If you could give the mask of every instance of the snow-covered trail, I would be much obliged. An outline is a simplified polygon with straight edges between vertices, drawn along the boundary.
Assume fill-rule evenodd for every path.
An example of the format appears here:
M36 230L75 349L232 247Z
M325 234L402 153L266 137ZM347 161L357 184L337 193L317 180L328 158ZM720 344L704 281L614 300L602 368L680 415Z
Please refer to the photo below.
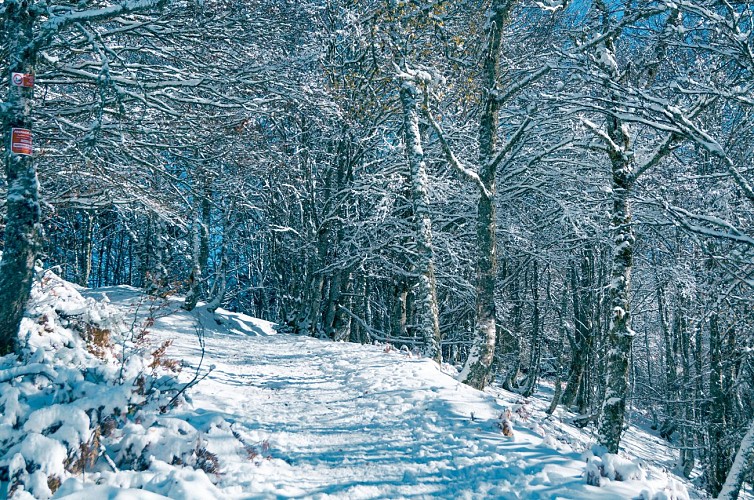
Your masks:
M201 351L196 335L197 324L205 330L205 366L214 365L214 370L191 391L193 408L177 409L177 417L193 422L229 421L231 431L247 445L244 450L224 433L206 433L207 449L219 456L221 472L216 481L221 495L232 498L622 498L636 497L638 484L614 482L600 489L586 485L583 478L584 463L576 453L563 453L553 449L553 440L546 440L522 424L516 426L514 439L503 436L497 425L498 417L512 401L497 401L492 395L471 389L443 373L429 360L413 359L383 347L327 342L305 337L274 335L269 324L243 315L223 312L213 316L201 311L190 314L178 309L179 302L171 302L166 310L159 311L153 334L175 340L167 355L182 360L189 368L198 364ZM107 291L112 301L125 306L137 300L134 290L120 288ZM183 377L193 372L185 368Z
M196 388L193 405L219 414L259 440L268 439L270 456L284 461L272 475L236 463L237 470L226 470L243 494L265 493L289 497L327 495L349 498L432 496L457 499L466 495L503 498L551 497L552 486L581 486L583 462L569 462L545 447L534 447L518 428L519 442L503 437L494 421L502 409L492 398L461 386L428 361L407 360L399 354L385 354L378 348L360 348L292 336L247 337L216 335L207 338L208 360L217 366L214 374Z

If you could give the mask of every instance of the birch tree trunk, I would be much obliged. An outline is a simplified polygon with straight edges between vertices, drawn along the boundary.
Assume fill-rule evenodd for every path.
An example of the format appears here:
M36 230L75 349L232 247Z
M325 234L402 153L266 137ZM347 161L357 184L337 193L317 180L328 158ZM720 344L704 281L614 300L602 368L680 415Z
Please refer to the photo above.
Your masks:
M33 88L9 84L7 107L3 117L5 141L5 163L7 183L7 222L4 238L5 245L0 270L0 356L13 352L17 349L19 328L31 290L34 266L39 247L40 225L40 208L38 198L38 185L36 168L32 156L15 154L11 150L12 137L11 130L15 128L32 130L32 110ZM32 48L34 15L30 11L28 1L11 0L5 3L5 37L8 52L7 77L13 73L34 74L35 56Z

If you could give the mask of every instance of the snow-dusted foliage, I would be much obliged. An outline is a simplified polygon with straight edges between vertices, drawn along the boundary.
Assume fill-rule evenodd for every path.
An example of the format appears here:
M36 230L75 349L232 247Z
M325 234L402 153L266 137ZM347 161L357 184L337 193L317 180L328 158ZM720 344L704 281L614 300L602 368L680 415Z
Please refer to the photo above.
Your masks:
M198 427L171 416L171 409L185 403L182 384L176 379L182 365L166 355L167 342L158 342L151 338L149 329L159 311L145 299L141 311L125 311L112 306L106 297L99 301L82 297L77 288L51 272L38 270L39 279L34 283L29 307L22 323L20 354L0 357L0 498L45 498L79 489L85 477L125 487L142 488L185 498L182 488L198 498L208 498L213 489L211 477L218 472L217 458L206 449L203 437L207 432L225 432L230 439L234 439L227 423L219 420ZM135 476L127 471L149 471ZM192 487L181 486L188 481Z

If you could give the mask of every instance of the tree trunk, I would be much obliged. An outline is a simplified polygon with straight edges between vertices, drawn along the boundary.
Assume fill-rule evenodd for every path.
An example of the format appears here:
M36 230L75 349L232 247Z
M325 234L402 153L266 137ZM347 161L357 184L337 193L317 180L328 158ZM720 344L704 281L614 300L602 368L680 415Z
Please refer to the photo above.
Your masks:
M720 330L720 319L716 312L710 318L709 324L710 332L709 346L710 358L710 365L709 384L710 398L708 420L709 445L708 482L710 492L714 495L720 492L726 479L730 465L725 442L727 428L723 365L722 350L722 338Z
M399 278L395 284L391 287L392 292L391 299L390 328L391 336L395 338L405 337L407 333L406 331L407 325L407 308L408 286L403 278Z
M594 252L589 249L582 251L580 271L577 272L575 264L569 269L575 327L573 340L569 339L572 354L568 382L561 400L563 405L567 408L571 406L576 399L580 389L584 384L584 375L594 339L593 328L594 300Z
M480 192L477 217L477 250L476 321L473 340L469 355L459 378L463 382L475 388L482 389L489 383L491 376L491 368L495 354L497 310L494 296L497 274L495 187L496 168L495 159L497 154L496 141L497 137L499 106L496 93L499 68L501 43L503 29L515 0L494 0L490 8L488 37L482 71L483 85L483 111L480 119L479 136L479 177L486 192Z
M144 256L146 264L145 271L146 284L145 288L148 294L152 295L161 296L166 293L167 279L167 270L165 266L165 260L167 253L165 234L167 230L165 221L158 219L150 223L151 229L147 245L144 250Z
M556 370L556 378L553 397L550 405L546 413L551 416L555 411L560 403L563 390L562 384L563 372L564 339L568 338L566 321L565 320L568 302L567 295L567 289L564 287L560 307L556 308L557 316L558 314L559 332L557 350L556 362L555 366Z
M629 150L630 138L627 130L616 116L608 116L607 121L607 134L618 149L610 148L610 155L612 170L612 185L613 207L611 225L614 238L611 278L609 291L611 314L608 335L608 350L606 372L606 385L598 428L599 442L611 453L618 453L626 408L626 396L629 392L629 364L634 333L631 328L630 298L633 251L635 240L632 227L630 199L632 186L633 154Z
M662 424L660 430L661 437L670 440L677 426L675 413L675 409L678 399L675 365L676 363L670 329L667 323L665 296L663 287L658 282L656 291L656 295L660 328L663 335L665 366L666 400L665 403L665 419Z
M200 264L200 244L201 224L199 220L195 220L192 227L192 269L190 273L188 281L189 289L186 295L182 308L188 311L192 311L196 306L199 299L200 291L200 287L202 276L202 268Z
M333 325L333 338L337 341L344 341L350 337L353 323L353 317L344 311L351 311L353 307L354 285L353 274L344 270L343 272L345 283L342 283L340 292L337 303L337 307Z
M89 210L82 211L83 226L83 239L79 259L79 267L77 279L77 284L83 287L87 287L90 279L92 268L93 237L94 223L94 218L93 213Z
M512 306L510 314L511 330L499 328L505 334L501 337L499 334L498 340L503 340L503 346L500 357L504 361L502 383L503 388L514 393L518 388L518 379L521 366L521 338L517 332L521 332L523 320L523 307L520 289L520 277L514 274L510 278L510 286L509 299ZM523 266L519 261L515 264ZM513 267L510 263L508 267Z
M209 229L211 222L211 201L212 193L210 181L205 179L205 182L199 210L199 215L194 222L193 226L192 245L192 251L193 263L191 272L189 278L189 290L182 307L188 311L192 311L195 307L202 294L202 286L207 269L209 260Z
M338 269L332 273L329 286L329 293L327 298L323 323L323 330L327 337L334 340L336 337L337 311L340 300L343 274L345 271Z
M439 322L439 314L436 293L431 219L429 213L429 198L427 188L427 177L419 127L419 92L414 82L405 79L401 82L400 95L404 118L404 129L407 155L411 174L411 187L416 227L416 251L417 255L415 266L418 276L418 282L415 289L417 305L417 318L416 333L423 345L424 355L439 362L441 358Z
M747 431L740 445L732 466L728 474L720 492L716 498L719 500L737 500L740 491L747 473L751 471L754 466L754 418L750 423Z
M231 226L232 208L230 208L224 218L222 230L222 241L220 247L220 252L219 261L216 272L216 276L210 294L212 296L211 300L207 303L206 308L212 314L221 306L224 299L227 287L228 251L228 246L229 234L232 229Z
M691 342L686 319L688 314L684 305L684 298L680 293L676 306L674 320L674 336L679 344L682 362L682 382L680 386L680 396L683 401L692 401L693 393L691 370L692 361L690 348ZM690 404L686 403L683 407L683 423L681 437L680 463L683 473L686 478L690 477L695 465L695 459L693 447L694 434L698 431L688 424L692 421L693 410Z
M8 107L4 115L5 161L7 184L7 221L4 238L5 244L0 270L0 357L17 350L19 328L31 290L35 262L39 246L40 227L40 208L38 198L38 185L36 168L32 156L15 154L11 150L12 128L32 130L32 109L33 89L10 84L8 92ZM6 68L9 76L12 72L34 74L35 54L30 47L32 42L34 18L26 2L7 2L5 6L5 36L9 59Z
M535 259L533 262L531 292L532 290L532 329L527 377L526 381L526 385L522 391L522 396L529 398L535 391L539 376L542 352L542 345L540 323L541 314L539 300L539 275L538 264Z

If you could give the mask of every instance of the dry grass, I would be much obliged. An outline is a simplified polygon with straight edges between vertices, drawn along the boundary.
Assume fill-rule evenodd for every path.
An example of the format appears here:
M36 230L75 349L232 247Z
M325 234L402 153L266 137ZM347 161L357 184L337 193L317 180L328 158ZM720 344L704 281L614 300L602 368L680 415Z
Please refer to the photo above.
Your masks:
M111 330L89 324L85 324L82 334L82 336L86 343L87 350L99 359L105 359L112 350Z
M152 357L152 360L148 368L152 369L152 373L155 374L156 370L161 367L173 373L180 373L181 365L178 360L172 359L166 357L166 352L173 342L172 340L165 340L156 350L151 353Z
M194 468L203 470L205 473L209 474L220 475L220 464L217 455L209 451L204 447L197 447L194 453L196 458L195 459Z
M47 479L47 485L50 490L53 494L59 489L62 483L59 477L52 475L54 476L49 476Z

